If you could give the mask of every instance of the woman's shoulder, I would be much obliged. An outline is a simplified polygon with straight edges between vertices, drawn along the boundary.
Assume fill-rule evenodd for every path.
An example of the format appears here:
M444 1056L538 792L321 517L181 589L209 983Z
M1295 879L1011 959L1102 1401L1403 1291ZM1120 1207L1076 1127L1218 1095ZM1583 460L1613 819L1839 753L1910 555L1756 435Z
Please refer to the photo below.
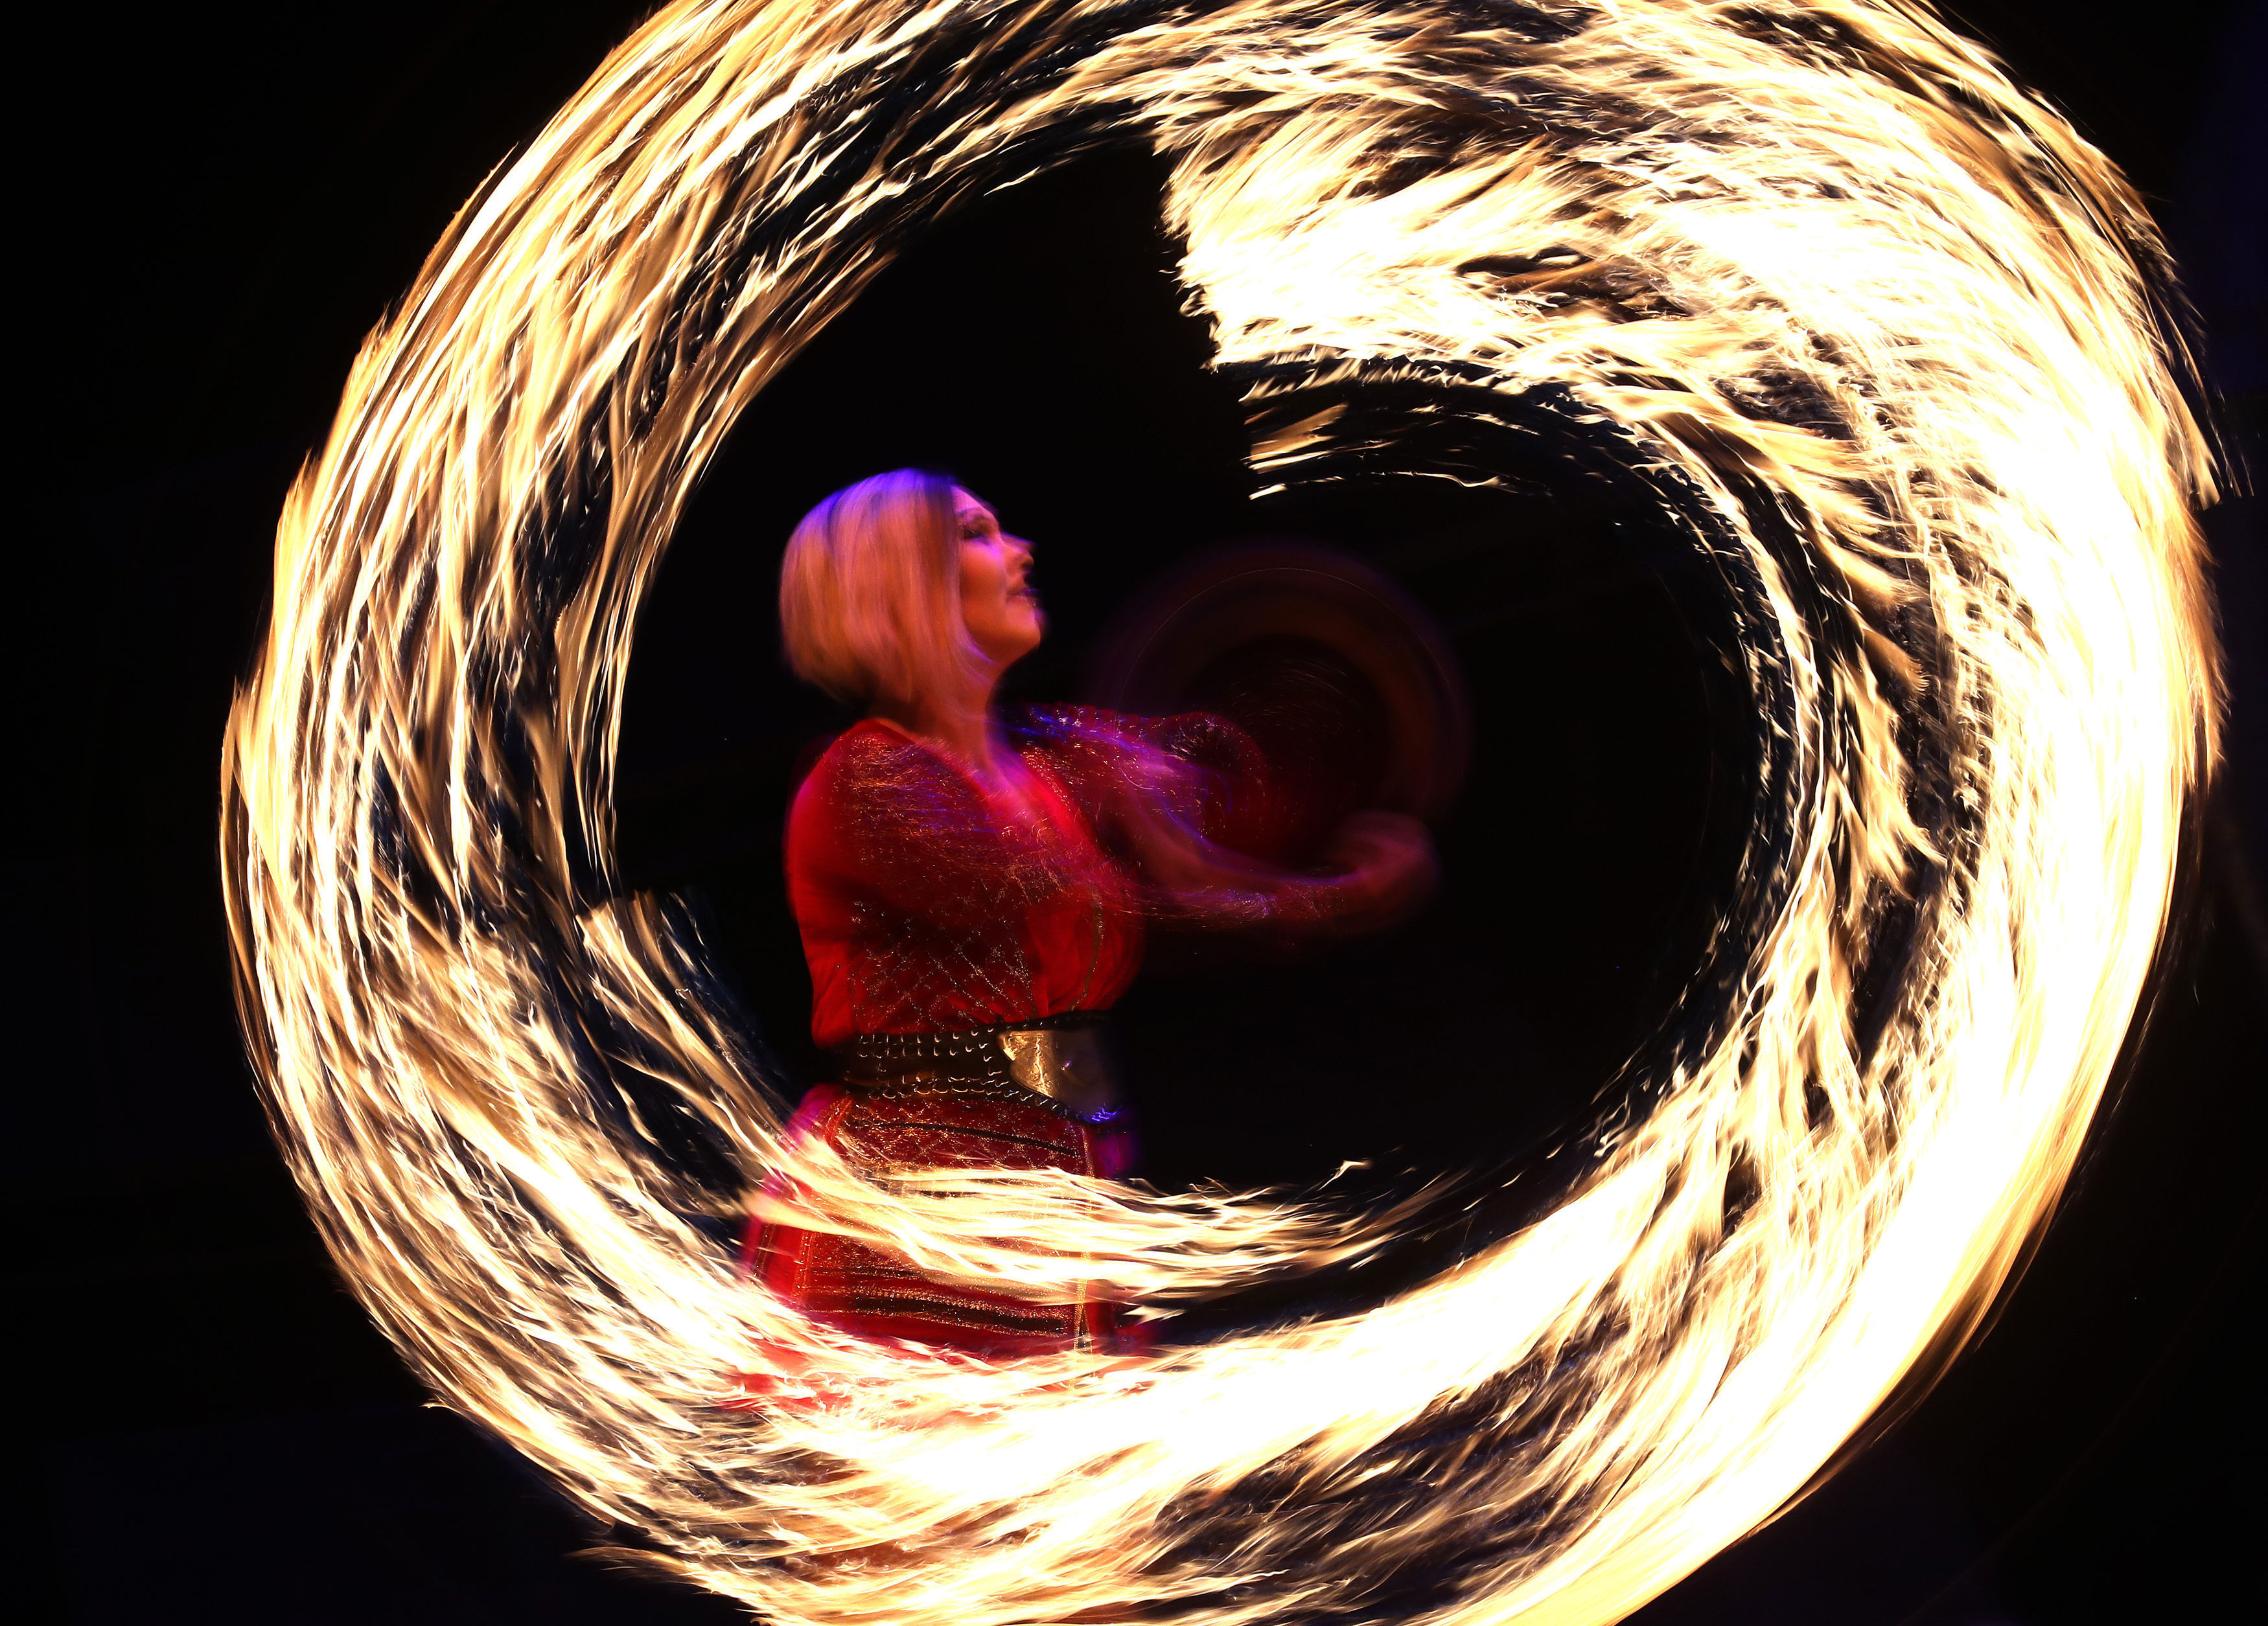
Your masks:
M1195 711L1155 717L1118 712L1091 705L1050 704L1028 707L1016 732L1026 743L1043 750L1074 754L1125 752L1165 754L1197 766L1224 769L1244 768L1257 757L1250 737L1233 721L1211 712Z
M868 808L934 805L941 798L954 798L973 793L966 779L941 753L885 721L865 717L841 732L818 753L798 788L795 799L798 812L850 801Z
M1050 703L1025 705L1004 715L1003 722L1012 738L1022 745L1077 744L1137 740L1143 727L1150 719L1090 706Z
M817 754L806 776L806 780L860 776L878 772L951 775L954 769L936 747L919 740L898 726L876 717L860 719L834 736Z

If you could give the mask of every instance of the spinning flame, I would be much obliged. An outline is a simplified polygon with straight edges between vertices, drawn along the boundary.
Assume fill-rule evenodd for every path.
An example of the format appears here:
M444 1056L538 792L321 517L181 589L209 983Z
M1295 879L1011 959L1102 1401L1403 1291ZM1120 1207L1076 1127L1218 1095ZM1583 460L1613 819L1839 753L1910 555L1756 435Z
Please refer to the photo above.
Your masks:
M1189 1621L1608 1622L1630 1612L1788 1503L1896 1388L1969 1334L2056 1199L2138 1004L2166 916L2185 807L2210 763L2216 668L2190 504L2211 498L2208 462L2148 291L2161 255L2137 201L2101 157L1924 11L1896 0L1105 4L1098 0L682 0L649 20L463 212L355 365L334 431L281 519L272 627L225 747L224 845L245 1018L280 1137L345 1277L438 1394L525 1452L599 1517L644 1532L654 1559L784 1622L1030 1622L1130 1619L1147 1603ZM611 774L632 620L690 487L739 411L918 228L964 199L1113 138L1167 154L1184 276L1253 403L1257 465L1299 482L1383 447L1414 475L1490 476L1433 463L1363 406L1391 381L1429 422L1559 423L1650 481L1722 583L1762 732L1757 827L1690 1005L1697 1036L1634 1064L1633 1107L1555 1212L1374 1310L1150 1354L987 1365L850 1342L743 1284L696 1218L735 1211L782 1151L779 1107L696 935L666 899L609 895ZM938 1272L1170 1302L1380 1247L1397 1224L1258 1197L1166 1197L1066 1175L873 1185L824 1160L800 1166L811 1223L880 1240ZM829 1402L720 1410L734 1372Z

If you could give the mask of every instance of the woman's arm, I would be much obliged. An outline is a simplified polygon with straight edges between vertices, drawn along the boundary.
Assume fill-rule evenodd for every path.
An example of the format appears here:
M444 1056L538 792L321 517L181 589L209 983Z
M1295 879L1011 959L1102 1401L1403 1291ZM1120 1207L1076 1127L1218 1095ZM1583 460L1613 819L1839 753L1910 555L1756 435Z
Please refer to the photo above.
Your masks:
M1438 881L1438 867L1425 825L1405 815L1380 811L1358 812L1344 822L1327 857L1334 872L1320 875L1288 872L1216 844L1160 804L1130 798L1121 811L1120 828L1130 842L1146 899L1158 914L1194 923L1308 931L1363 932L1388 925L1424 901Z
M1089 817L1133 868L1152 912L1185 922L1293 931L1364 931L1388 924L1429 894L1438 877L1430 839L1422 823L1403 815L1376 811L1355 813L1344 823L1327 855L1330 873L1299 873L1240 850L1240 836L1264 837L1275 821L1264 761L1244 732L1225 719L1202 714L1153 719L1064 707L1035 716L1046 760L1062 774Z

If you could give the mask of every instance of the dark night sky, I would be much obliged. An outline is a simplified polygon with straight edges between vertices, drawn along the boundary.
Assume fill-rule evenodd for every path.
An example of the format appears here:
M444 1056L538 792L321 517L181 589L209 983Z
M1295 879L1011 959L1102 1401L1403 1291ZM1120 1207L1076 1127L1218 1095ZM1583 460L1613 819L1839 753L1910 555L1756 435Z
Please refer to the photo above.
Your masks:
M36 296L23 304L33 429L17 649L26 835L11 850L17 1091L9 1151L19 1342L35 1349L33 1509L17 1533L65 1620L616 1622L733 1618L710 1602L563 1558L581 1533L469 1431L431 1410L330 1276L261 1126L233 1026L212 845L219 726L263 618L273 518L293 468L323 433L355 348L468 193L580 82L643 7L494 2L86 11L68 22L102 88L40 120L26 163ZM2151 1024L2067 1204L1992 1335L1890 1439L1799 1510L1644 1613L1648 1626L1837 1622L1974 1626L2239 1617L2213 1598L2257 1540L2225 1486L2252 1481L2259 1447L2257 1345L2239 1343L2236 1294L2260 1277L2263 995L2268 942L2256 885L2268 782L2257 498L2212 516L2232 653L2231 770L2209 813L2191 910ZM957 227L828 339L847 362L921 333L924 365L970 384L954 432L819 378L740 437L801 435L810 492L721 468L655 598L659 636L633 673L628 771L658 795L690 776L715 791L692 840L657 816L656 870L705 887L767 1016L782 1005L779 920L767 916L767 766L793 732L735 736L736 719L785 694L768 664L767 589L736 535L767 533L840 479L912 455L947 457L1031 535L1067 540L1049 585L1068 652L1136 579L1126 562L1162 508L1193 547L1233 532L1237 480L1139 204L1152 172L1116 160ZM1448 910L1403 944L1297 973L1250 973L1234 999L1293 1011L1357 987L1376 990L1335 1063L1344 1072L1393 1059L1428 994L1387 963L1464 965L1539 1085L1536 1126L1650 1015L1692 849L1707 746L1675 655L1674 607L1642 543L1550 529L1521 584L1484 583L1500 636L1467 651L1483 714L1476 798L1518 800L1525 866L1447 829L1452 879L1547 927L1482 966L1465 952L1487 923ZM2182 1L2145 8L2007 0L1958 11L2129 170L2173 236L2212 335L2208 363L2235 432L2257 437L2264 376L2259 245L2268 81L2259 11ZM1351 1085L1281 1142L1282 1171L1368 1146L1363 1099ZM1160 980L1131 1026L1167 1048L1225 1016L1188 983ZM1588 627L1667 616L1660 667L1586 668ZM1570 685L1573 723L1494 703L1545 680ZM1450 515L1360 540L1393 559L1455 529ZM1076 684L1070 652L1035 668L1035 688ZM1213 1153L1169 1137L1155 1155L1195 1168ZM1279 1115L1250 1110L1231 1128L1248 1148ZM1462 579L1414 588L1436 605L1474 590Z

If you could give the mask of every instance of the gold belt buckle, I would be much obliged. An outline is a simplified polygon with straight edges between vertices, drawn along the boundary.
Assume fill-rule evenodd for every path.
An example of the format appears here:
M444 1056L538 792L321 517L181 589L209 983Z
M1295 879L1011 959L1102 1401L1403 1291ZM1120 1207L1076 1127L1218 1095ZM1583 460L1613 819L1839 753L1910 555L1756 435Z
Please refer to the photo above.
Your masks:
M1100 1030L1092 1027L1008 1029L998 1034L1000 1045L1007 1058L1011 1077L1022 1086L1050 1099L1079 1116L1093 1120L1118 1105L1118 1092Z

